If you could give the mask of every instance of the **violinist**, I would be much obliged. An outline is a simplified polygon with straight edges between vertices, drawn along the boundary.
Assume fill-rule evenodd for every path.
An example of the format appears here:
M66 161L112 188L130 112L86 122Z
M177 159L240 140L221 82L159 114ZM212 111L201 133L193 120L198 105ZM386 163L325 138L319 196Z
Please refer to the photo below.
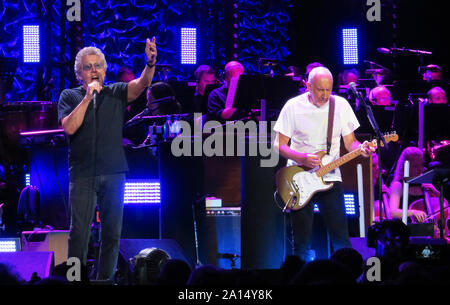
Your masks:
M394 175L394 178L390 186L390 204L392 218L402 218L402 209L401 205L402 203L403 187L404 167L405 161L409 161L409 177L416 177L422 174L424 170L424 156L422 150L416 147L407 147L402 152L397 163ZM424 222L428 216L425 211L411 207L411 203L420 199L425 199L426 192L433 197L439 197L440 194L433 185L428 183L417 186L415 185L409 185L408 205L407 216L412 217L415 222Z

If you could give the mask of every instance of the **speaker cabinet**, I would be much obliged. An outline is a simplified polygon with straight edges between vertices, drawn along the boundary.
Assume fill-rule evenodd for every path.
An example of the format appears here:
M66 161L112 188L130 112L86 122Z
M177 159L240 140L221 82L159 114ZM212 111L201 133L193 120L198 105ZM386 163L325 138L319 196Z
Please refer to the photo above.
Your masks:
M280 267L284 260L286 251L285 246L285 230L284 215L274 201L276 167L261 167L261 158L257 157L242 157L241 169L241 181L242 185L241 194L241 245L242 257L241 266L245 269L275 269Z
M12 271L18 274L22 279L26 281L30 281L32 275L35 271L41 279L48 277L52 271L54 266L54 257L53 252L46 252L8 252L0 253L0 262L8 265L12 267Z
M56 265L58 265L66 261L68 257L68 243L69 231L22 231L22 251L29 252L37 252L54 251L54 261Z

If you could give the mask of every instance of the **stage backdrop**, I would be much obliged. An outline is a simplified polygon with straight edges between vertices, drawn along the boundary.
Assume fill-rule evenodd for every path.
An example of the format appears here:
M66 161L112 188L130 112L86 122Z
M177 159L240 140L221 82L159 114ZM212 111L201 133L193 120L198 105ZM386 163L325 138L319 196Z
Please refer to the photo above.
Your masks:
M145 64L144 50L145 39L156 35L158 47L158 64L172 64L167 78L178 80L194 79L193 72L198 65L206 63L214 66L218 71L222 70L225 63L232 59L232 38L233 31L237 32L239 42L237 46L239 60L243 62L248 72L268 72L258 65L258 58L272 58L283 62L290 53L287 47L289 38L288 27L290 20L289 10L291 6L291 0L273 1L258 1L184 0L162 1L134 0L127 1L105 0L81 0L82 6L82 46L97 46L105 52L108 65L106 81L115 81L118 70L121 66L129 66L139 75ZM73 57L70 53L71 46L76 45L73 22L67 21L66 13L69 7L65 6L66 1L56 0L36 1L32 0L0 1L0 57L9 57L22 58L22 25L41 23L42 30L42 65L19 63L12 89L7 96L6 101L48 100L57 101L61 90L71 86L69 81L73 74ZM196 65L180 65L180 27L196 27L198 35L197 40L198 58ZM44 80L40 87L36 87L38 76ZM234 31L233 26L235 19L239 25ZM154 79L164 78L159 73Z

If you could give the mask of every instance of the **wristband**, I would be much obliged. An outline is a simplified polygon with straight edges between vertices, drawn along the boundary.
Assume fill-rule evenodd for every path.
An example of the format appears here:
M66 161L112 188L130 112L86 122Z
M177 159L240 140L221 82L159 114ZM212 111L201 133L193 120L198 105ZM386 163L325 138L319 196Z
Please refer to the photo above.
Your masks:
M150 61L147 61L146 65L151 68L153 68L154 67L156 63L150 64L149 65Z

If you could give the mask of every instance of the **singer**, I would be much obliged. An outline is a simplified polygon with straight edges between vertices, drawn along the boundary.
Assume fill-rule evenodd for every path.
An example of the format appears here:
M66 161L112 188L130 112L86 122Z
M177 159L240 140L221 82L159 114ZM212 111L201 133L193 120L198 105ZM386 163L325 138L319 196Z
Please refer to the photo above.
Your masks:
M281 111L274 128L276 135L274 146L279 153L288 160L287 165L297 165L309 169L315 168L321 164L322 160L318 157L317 152L327 150L327 163L339 158L340 150L340 140L342 136L346 148L349 152L360 148L362 156L368 157L375 149L366 141L362 144L355 138L354 131L359 127L359 123L350 105L344 98L331 95L333 84L333 77L330 71L324 67L316 67L309 74L307 84L308 91L287 101ZM293 252L306 262L313 260L315 255L310 251L313 217L313 203L317 202L321 213L327 226L334 251L346 247L351 247L341 186L342 177L338 168L323 176L323 180L327 182L334 182L334 186L329 190L317 193L312 198L303 208L289 213L292 228ZM330 110L330 104L334 104L334 111Z
M96 205L98 205L101 225L101 242L97 274L97 280L113 280L117 262L122 223L123 205L123 194L125 175L128 167L122 145L122 129L127 104L137 98L151 83L155 70L157 51L155 37L147 39L145 47L146 65L140 77L128 83L119 82L108 85L104 84L107 65L104 54L96 47L86 47L79 51L75 59L74 70L77 78L81 83L80 87L64 90L60 96L58 106L58 119L65 131L69 136L69 174L70 178L69 193L69 202L71 210L71 219L68 246L68 257L78 257L82 264L86 267L91 224L93 220Z

